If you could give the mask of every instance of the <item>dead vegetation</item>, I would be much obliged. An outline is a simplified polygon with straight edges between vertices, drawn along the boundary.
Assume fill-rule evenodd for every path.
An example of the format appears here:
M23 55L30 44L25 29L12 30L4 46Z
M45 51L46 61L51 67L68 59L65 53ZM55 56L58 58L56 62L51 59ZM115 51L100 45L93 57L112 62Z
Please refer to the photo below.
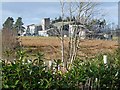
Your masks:
M21 42L23 47L31 54L31 53L35 53L39 51L42 52L44 52L45 58L48 59L60 59L61 55L60 46L60 40L56 37L21 37L22 42ZM84 57L92 57L96 55L96 54L110 52L112 53L118 46L118 45L117 41L113 41L101 40L81 40L80 43L80 47L78 53L81 58ZM67 56L67 52L66 54L68 47L68 41L67 43L68 38L65 38L65 56ZM67 60L67 57L66 58Z
M15 50L18 45L19 47L19 42L17 40L17 35L15 30L7 29L8 28L4 29L1 31L1 42L0 40L2 47L2 51L1 49L2 53L2 58L6 58L6 57L10 59L10 58L13 59L13 55L11 54L15 53Z
M0 30L0 59L2 56L2 34Z

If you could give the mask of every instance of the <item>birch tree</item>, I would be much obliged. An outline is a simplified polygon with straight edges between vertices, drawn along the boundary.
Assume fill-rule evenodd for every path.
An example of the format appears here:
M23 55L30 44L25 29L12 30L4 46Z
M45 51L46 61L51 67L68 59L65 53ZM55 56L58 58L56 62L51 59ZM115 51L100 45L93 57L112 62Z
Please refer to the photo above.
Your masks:
M71 65L72 63L76 58L79 46L80 40L80 36L76 34L79 33L80 33L81 27L79 30L77 23L80 24L82 24L84 26L88 23L92 14L93 14L94 8L96 5L96 3L92 2L79 2L81 1L77 2L76 1L77 7L78 8L76 12L79 13L77 15L77 19L75 23L76 27L74 30L74 34L75 36L71 39L73 39L73 43L71 44L74 44L70 46L74 46L70 48L73 48L71 57L70 58Z
M70 34L69 37L68 41L67 41L68 43L67 62L70 62L71 65L76 58L78 53L78 52L80 41L80 37L79 35L81 28L80 29L81 25L84 26L88 24L89 20L90 20L92 15L94 11L94 9L96 5L96 3L92 2L84 2L76 1L74 2L61 0L60 2L61 8L61 13L62 23L62 27L60 28L61 44L61 56L62 62L65 62L65 58L66 59L64 55L65 55L65 47L64 43L65 41L63 31L64 21L63 21L65 17L67 17L70 19L67 19L67 22L69 22L69 25L72 25L73 22L75 24L73 25L74 27L72 34L68 33ZM72 19L74 16L74 21L72 21ZM67 14L69 16L64 16Z
M76 58L79 47L80 40L80 36L77 34L79 33L81 28L78 27L82 24L84 27L87 23L88 25L88 23L90 19L92 14L93 14L94 8L96 5L96 3L90 2L79 2L81 1L72 2L68 1L70 2L67 2L68 6L67 5L68 9L67 13L69 13L69 18L70 18L68 22L69 22L70 26L72 22L72 18L75 14L76 19L74 21L74 25L72 26L76 27L71 31L73 31L73 35L71 34L70 33L69 39L68 43L69 41L68 48L69 46L68 55L68 60L72 65L72 63Z
M60 27L61 34L60 32L61 36L61 54L62 56L61 57L63 63L64 61L64 50L65 52L64 47L64 40L63 29L64 21L63 23L64 13L64 8L65 2L62 0L60 1L61 7L61 13L62 23L62 27Z

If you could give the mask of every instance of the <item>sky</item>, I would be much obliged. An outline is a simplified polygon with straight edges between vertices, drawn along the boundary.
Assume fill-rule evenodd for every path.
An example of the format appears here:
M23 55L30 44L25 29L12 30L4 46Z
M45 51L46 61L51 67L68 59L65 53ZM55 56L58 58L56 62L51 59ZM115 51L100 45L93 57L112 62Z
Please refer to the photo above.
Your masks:
M52 19L53 19L61 15L60 3L58 2L2 2L1 4L0 2L0 6L3 6L1 7L0 7L0 11L2 18L0 19L1 25L0 23L0 28L2 28L2 25L7 18L8 17L13 17L15 22L18 17L22 17L23 21L25 26L32 24L40 24L42 19L42 18L49 17ZM98 11L96 11L96 12L100 13L96 15L95 18L102 18L106 19L109 24L111 23L115 23L117 26L118 22L118 3L116 2L101 2L97 7Z

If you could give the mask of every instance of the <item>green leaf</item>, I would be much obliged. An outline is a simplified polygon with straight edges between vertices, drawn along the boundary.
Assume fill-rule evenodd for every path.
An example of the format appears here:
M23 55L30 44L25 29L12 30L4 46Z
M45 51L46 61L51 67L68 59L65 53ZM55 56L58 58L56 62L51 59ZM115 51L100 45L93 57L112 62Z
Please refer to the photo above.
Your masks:
M8 85L4 85L3 84L4 88L9 88L9 86Z
M16 80L15 85L17 85L19 81L20 80Z
M9 86L12 88L13 88L17 87L14 85Z

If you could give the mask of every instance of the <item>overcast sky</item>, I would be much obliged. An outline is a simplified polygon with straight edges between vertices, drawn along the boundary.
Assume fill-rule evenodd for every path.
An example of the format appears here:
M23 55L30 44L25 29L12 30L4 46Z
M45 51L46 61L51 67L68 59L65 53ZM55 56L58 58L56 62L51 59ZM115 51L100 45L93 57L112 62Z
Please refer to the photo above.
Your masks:
M54 19L56 17L60 16L61 12L59 11L61 10L60 7L60 3L58 2L2 2L2 8L0 8L0 13L2 13L2 22L1 20L2 24L6 19L8 17L13 17L16 22L17 17L22 17L23 19L23 23L24 21L25 26L31 24L39 24L41 23L41 19L47 17L51 17L49 18ZM105 3L101 3L97 8L102 11L101 12L101 13L96 16L98 18L104 18L106 19L108 23L113 23L118 24L118 3L116 2L103 2ZM103 14L106 16L101 17L101 14ZM1 24L0 29L2 26Z

